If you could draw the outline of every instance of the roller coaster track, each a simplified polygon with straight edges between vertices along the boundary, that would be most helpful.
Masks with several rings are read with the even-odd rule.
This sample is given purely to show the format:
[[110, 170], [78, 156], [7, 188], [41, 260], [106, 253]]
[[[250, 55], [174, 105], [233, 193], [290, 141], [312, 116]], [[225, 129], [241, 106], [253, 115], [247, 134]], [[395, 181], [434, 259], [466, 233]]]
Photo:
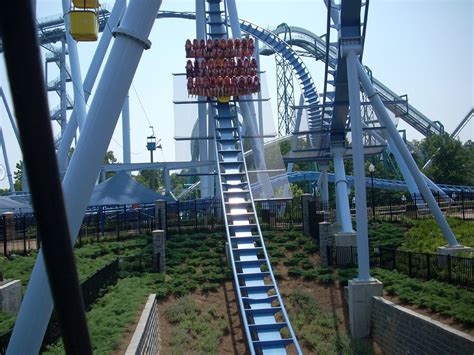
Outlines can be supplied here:
[[[315, 171], [300, 171], [296, 172], [291, 172], [287, 173], [286, 177], [282, 176], [275, 176], [271, 178], [272, 185], [279, 186], [278, 179], [282, 181], [281, 185], [285, 184], [287, 179], [291, 183], [306, 181], [316, 181], [319, 179], [321, 172]], [[404, 180], [394, 180], [374, 178], [374, 188], [395, 191], [409, 191]], [[436, 184], [439, 188], [450, 196], [454, 191], [459, 197], [461, 193], [474, 193], [474, 186], [453, 185], [443, 184]], [[200, 182], [197, 183], [183, 191], [176, 199], [181, 199], [193, 191], [199, 186]], [[347, 174], [346, 178], [349, 186], [353, 186], [353, 177]], [[334, 174], [328, 172], [328, 182], [334, 182]], [[366, 187], [371, 188], [371, 179], [366, 177]], [[258, 187], [253, 184], [252, 189], [257, 191]]]
[[[413, 106], [402, 102], [402, 97], [390, 89], [380, 81], [372, 76], [372, 81], [382, 100], [393, 103], [387, 104], [387, 108], [398, 117], [399, 117], [419, 132], [425, 136], [444, 133], [444, 127], [439, 121], [432, 121]], [[326, 41], [312, 32], [297, 26], [288, 26], [291, 36], [286, 38], [286, 43], [301, 50], [296, 52], [301, 56], [311, 57], [326, 62]], [[329, 47], [329, 56], [328, 65], [332, 70], [336, 70], [337, 58], [338, 55], [335, 43]], [[280, 36], [284, 34], [287, 30], [284, 26], [280, 25], [272, 32]], [[266, 48], [260, 52], [263, 55], [271, 55], [275, 52], [270, 48]]]
[[[248, 21], [241, 20], [241, 30], [257, 38], [273, 50], [273, 53], [277, 53], [288, 61], [292, 66], [294, 73], [298, 80], [301, 89], [305, 98], [305, 105], [309, 105], [308, 114], [308, 118], [309, 128], [316, 131], [322, 127], [320, 102], [318, 93], [313, 80], [306, 66], [300, 57], [290, 45], [284, 41], [276, 34], [270, 31]], [[41, 45], [53, 43], [61, 39], [64, 34], [64, 26], [61, 16], [40, 20], [40, 29], [38, 34]], [[187, 12], [159, 11], [157, 18], [177, 18], [195, 20], [195, 13]], [[103, 9], [99, 17], [99, 30], [103, 29], [110, 13]]]
[[[255, 207], [243, 150], [243, 143], [241, 139], [241, 129], [237, 116], [236, 104], [216, 102], [212, 109], [215, 122], [214, 142], [217, 161], [217, 170], [223, 208], [229, 252], [228, 254], [233, 272], [235, 289], [240, 308], [241, 317], [249, 348], [250, 353], [277, 354], [287, 354], [287, 346], [292, 346], [301, 354], [297, 340], [292, 328], [279, 291], [266, 250]], [[207, 14], [208, 36], [212, 39], [228, 38], [227, 30], [225, 26], [226, 12], [221, 10], [221, 0], [207, 0], [208, 8]], [[282, 330], [286, 330], [289, 336], [283, 336]]]
[[[328, 115], [322, 119], [322, 110], [318, 106], [320, 98], [310, 74], [300, 57], [304, 56], [313, 57], [317, 60], [321, 60], [327, 63], [330, 70], [335, 71], [337, 62], [337, 49], [335, 43], [327, 47], [326, 40], [308, 30], [295, 26], [278, 26], [274, 32], [262, 28], [245, 20], [241, 20], [241, 30], [254, 35], [267, 46], [261, 51], [261, 55], [269, 55], [277, 53], [290, 61], [305, 98], [307, 105], [315, 105], [309, 109], [309, 130], [316, 130], [320, 128], [326, 128], [331, 121]], [[432, 121], [410, 104], [401, 101], [401, 96], [397, 94], [375, 78], [372, 78], [375, 87], [384, 101], [393, 102], [387, 105], [392, 112], [425, 136], [430, 136], [434, 134], [443, 134], [444, 128], [439, 121]], [[41, 45], [50, 44], [62, 39], [64, 35], [64, 24], [61, 16], [44, 19], [40, 19], [39, 24], [40, 28], [38, 34]], [[160, 11], [157, 18], [178, 18], [195, 20], [195, 13], [191, 12]], [[102, 9], [99, 16], [99, 30], [103, 29], [110, 13], [106, 9]], [[289, 27], [290, 37], [285, 41], [278, 37], [286, 31], [285, 27]], [[326, 57], [327, 49], [330, 51]], [[299, 48], [300, 50], [295, 49], [291, 47]]]
[[[400, 191], [408, 191], [405, 181], [374, 178], [374, 188], [380, 189]], [[306, 171], [302, 172], [296, 172], [288, 173], [287, 180], [293, 183], [304, 181], [317, 181], [321, 173], [316, 171]], [[451, 185], [443, 184], [437, 184], [438, 187], [442, 189], [446, 193], [450, 194], [453, 192], [460, 193], [463, 191], [469, 193], [474, 193], [474, 186]], [[334, 182], [334, 174], [328, 172], [328, 182]], [[349, 185], [353, 187], [353, 176], [346, 176]], [[371, 187], [371, 179], [366, 177], [366, 186]], [[279, 177], [275, 177], [277, 180]], [[271, 183], [274, 183], [273, 179]]]

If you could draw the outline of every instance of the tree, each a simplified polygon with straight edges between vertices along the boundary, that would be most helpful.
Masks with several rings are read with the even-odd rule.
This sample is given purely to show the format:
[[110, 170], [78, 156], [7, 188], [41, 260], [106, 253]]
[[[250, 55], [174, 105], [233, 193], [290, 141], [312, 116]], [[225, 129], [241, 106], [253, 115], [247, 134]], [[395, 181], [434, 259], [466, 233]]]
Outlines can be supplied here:
[[[103, 161], [103, 165], [108, 165], [113, 164], [117, 162], [117, 160], [115, 156], [113, 151], [107, 151], [104, 157]], [[115, 175], [117, 173], [113, 172], [107, 172], [106, 175], [106, 179], [107, 179]]]
[[451, 138], [447, 133], [443, 135], [435, 135], [426, 138], [419, 143], [419, 147], [427, 157], [432, 157], [432, 164], [423, 172], [434, 181], [438, 183], [466, 185], [474, 185], [474, 150], [471, 144], [463, 145], [460, 140]]
[[104, 157], [103, 162], [104, 165], [114, 164], [117, 163], [117, 160], [115, 156], [113, 151], [107, 151]]
[[[23, 169], [23, 163], [21, 159], [16, 165], [16, 169], [14, 172], [14, 185], [15, 191], [22, 191]], [[103, 162], [104, 165], [112, 164], [117, 163], [117, 160], [115, 156], [113, 151], [107, 151], [107, 152], [104, 157]], [[71, 147], [70, 150], [69, 156], [71, 158], [75, 151], [74, 147]], [[116, 174], [113, 172], [109, 172], [106, 174], [106, 178], [108, 178]]]
[[160, 168], [160, 170], [143, 170], [139, 172], [136, 176], [133, 176], [136, 181], [148, 187], [152, 186], [151, 185], [151, 181], [152, 177], [154, 182], [155, 190], [158, 191], [162, 188], [163, 188], [164, 184], [163, 172]]
[[15, 191], [22, 191], [22, 186], [23, 172], [22, 167], [23, 169], [23, 163], [21, 159], [17, 164], [16, 162], [16, 169], [14, 172], [14, 185]]

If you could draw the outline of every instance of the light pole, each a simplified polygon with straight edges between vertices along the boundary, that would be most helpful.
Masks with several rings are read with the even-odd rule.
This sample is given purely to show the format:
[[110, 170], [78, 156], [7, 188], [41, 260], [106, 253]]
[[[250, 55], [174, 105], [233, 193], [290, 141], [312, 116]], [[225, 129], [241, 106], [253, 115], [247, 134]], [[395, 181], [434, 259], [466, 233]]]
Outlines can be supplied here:
[[374, 193], [374, 183], [373, 179], [374, 177], [375, 167], [371, 162], [368, 168], [371, 178], [371, 193], [372, 207], [372, 211], [373, 223], [375, 220], [375, 212]]
[[[154, 131], [153, 126], [148, 127], [152, 129], [152, 135], [147, 137], [147, 146], [146, 144], [147, 150], [151, 151], [150, 152], [150, 162], [153, 163], [153, 153], [156, 149], [156, 138], [154, 134]], [[153, 167], [150, 171], [150, 189], [154, 190], [154, 172]]]

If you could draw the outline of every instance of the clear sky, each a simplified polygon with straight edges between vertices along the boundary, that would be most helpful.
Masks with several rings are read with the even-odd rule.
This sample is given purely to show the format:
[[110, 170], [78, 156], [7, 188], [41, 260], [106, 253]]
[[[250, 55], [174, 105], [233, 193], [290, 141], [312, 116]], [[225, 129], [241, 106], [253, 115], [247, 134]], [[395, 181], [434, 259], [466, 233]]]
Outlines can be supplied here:
[[[467, 0], [372, 0], [370, 6], [364, 60], [364, 64], [371, 68], [374, 76], [400, 95], [408, 94], [409, 102], [431, 119], [441, 121], [448, 132], [452, 131], [474, 104], [474, 1]], [[163, 153], [159, 152], [155, 155], [159, 160], [174, 161], [174, 137], [173, 84], [172, 73], [182, 72], [185, 64], [183, 45], [186, 38], [194, 38], [195, 26], [193, 20], [163, 19], [156, 22], [151, 34], [152, 48], [144, 53], [130, 91], [132, 162], [148, 161], [149, 156], [145, 146], [150, 124], [154, 126], [156, 135], [163, 141]], [[302, 27], [321, 35], [325, 33], [326, 23], [326, 11], [323, 0], [236, 0], [240, 17], [266, 28], [274, 28], [284, 21], [290, 25]], [[12, 169], [21, 156], [3, 107], [0, 107], [0, 122], [3, 127]], [[273, 57], [262, 57], [262, 67], [267, 73], [269, 91], [275, 109], [276, 97], [275, 61]], [[37, 13], [39, 17], [61, 14], [61, 0], [37, 0]], [[96, 43], [78, 43], [83, 78], [84, 78], [95, 48]], [[163, 0], [161, 10], [194, 11], [194, 0]], [[319, 91], [323, 85], [323, 64], [307, 58], [305, 62], [310, 70]], [[120, 119], [109, 149], [113, 149], [120, 162], [122, 160], [122, 145], [121, 124]], [[461, 140], [474, 139], [474, 122], [470, 122], [461, 135]], [[4, 89], [8, 86], [2, 57], [0, 64], [0, 84]], [[408, 128], [408, 139], [421, 139], [422, 136], [402, 122], [399, 128]], [[50, 106], [54, 107], [58, 104], [57, 94], [49, 94]], [[58, 75], [50, 64], [50, 81]], [[108, 8], [112, 9], [113, 1], [106, 1]], [[0, 186], [6, 186], [6, 179], [0, 182]], [[72, 97], [72, 85], [69, 90]], [[3, 165], [3, 156], [0, 161]]]

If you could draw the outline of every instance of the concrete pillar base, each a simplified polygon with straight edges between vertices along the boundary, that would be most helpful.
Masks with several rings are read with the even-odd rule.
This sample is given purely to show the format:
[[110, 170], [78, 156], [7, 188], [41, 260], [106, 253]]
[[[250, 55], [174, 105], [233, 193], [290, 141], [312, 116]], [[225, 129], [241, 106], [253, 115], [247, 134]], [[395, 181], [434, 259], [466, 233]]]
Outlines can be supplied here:
[[320, 256], [320, 263], [322, 267], [328, 267], [329, 263], [328, 246], [333, 246], [334, 242], [334, 236], [332, 232], [331, 225], [329, 222], [319, 222], [319, 234]]
[[350, 330], [353, 337], [360, 338], [367, 337], [370, 333], [371, 307], [373, 296], [383, 296], [383, 284], [375, 278], [367, 281], [361, 281], [354, 279], [349, 281], [348, 287], [349, 311]]
[[339, 233], [341, 231], [341, 227], [339, 223], [335, 222], [333, 224], [332, 222], [331, 229], [333, 234]]
[[312, 202], [312, 195], [308, 194], [302, 194], [301, 197], [302, 208], [303, 222], [303, 234], [307, 236], [311, 236], [310, 229], [310, 218], [314, 218], [314, 216], [310, 216], [309, 209], [309, 204], [311, 200]]
[[155, 228], [166, 231], [167, 230], [166, 221], [166, 201], [164, 200], [159, 200], [155, 201]]
[[447, 246], [442, 246], [437, 249], [439, 255], [446, 255], [455, 256], [460, 253], [473, 253], [474, 251], [473, 247], [462, 246], [464, 245], [453, 246], [445, 245]]
[[165, 273], [165, 267], [166, 263], [165, 258], [165, 248], [166, 234], [164, 230], [155, 230], [152, 232], [153, 240], [153, 269], [158, 272]]
[[21, 292], [21, 280], [5, 280], [0, 285], [0, 309], [1, 311], [13, 314], [17, 314], [20, 308], [21, 300], [22, 297]]
[[345, 247], [356, 247], [357, 245], [357, 233], [353, 232], [347, 233], [341, 232], [339, 232], [334, 234], [334, 242], [336, 246]]

